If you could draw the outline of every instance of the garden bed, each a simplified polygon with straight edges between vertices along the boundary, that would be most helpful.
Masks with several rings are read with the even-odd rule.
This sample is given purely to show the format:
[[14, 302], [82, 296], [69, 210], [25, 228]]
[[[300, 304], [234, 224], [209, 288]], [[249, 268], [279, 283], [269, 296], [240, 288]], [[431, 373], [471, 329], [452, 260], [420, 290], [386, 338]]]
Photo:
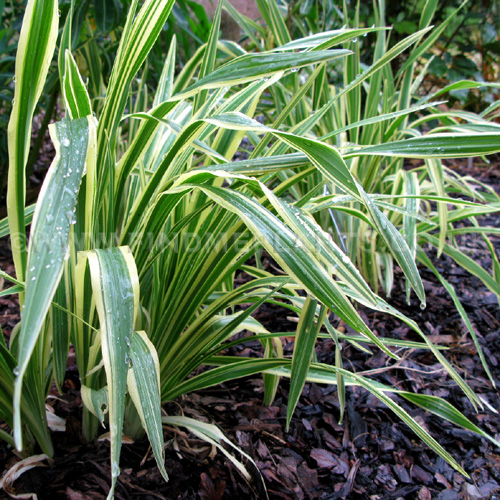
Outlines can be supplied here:
[[[448, 500], [459, 499], [500, 498], [500, 455], [488, 441], [399, 401], [457, 460], [471, 476], [465, 478], [421, 444], [413, 433], [379, 401], [363, 389], [347, 390], [346, 414], [342, 425], [338, 425], [339, 407], [335, 387], [307, 383], [292, 420], [289, 432], [285, 432], [288, 380], [282, 380], [274, 403], [267, 407], [262, 404], [263, 387], [260, 377], [238, 380], [185, 396], [165, 407], [169, 415], [180, 414], [217, 424], [227, 436], [255, 461], [260, 470], [270, 499], [431, 499]], [[493, 437], [500, 434], [500, 398], [489, 382], [481, 366], [474, 347], [448, 294], [430, 272], [422, 271], [428, 302], [426, 310], [407, 305], [400, 275], [396, 277], [391, 303], [418, 323], [436, 344], [449, 346], [447, 358], [485, 403], [484, 409], [475, 413], [470, 403], [431, 355], [419, 350], [407, 351], [398, 363], [380, 352], [370, 356], [350, 346], [343, 351], [344, 364], [349, 370], [366, 373], [387, 385], [444, 398]], [[158, 471], [147, 440], [124, 445], [116, 498], [215, 500], [265, 498], [258, 471], [253, 471], [254, 483], [248, 484], [223, 455], [203, 442], [178, 430], [166, 429], [166, 468], [171, 480], [166, 484]], [[56, 452], [53, 463], [47, 468], [36, 467], [25, 473], [14, 483], [15, 492], [36, 493], [39, 499], [104, 499], [108, 493], [110, 479], [109, 442], [105, 439], [85, 445], [80, 442], [81, 405], [78, 372], [71, 356], [62, 397], [55, 390], [49, 402], [58, 415], [66, 419], [66, 433], [53, 433]], [[500, 381], [500, 312], [495, 295], [444, 256], [434, 261], [437, 268], [454, 287], [474, 326], [495, 380]], [[415, 340], [410, 329], [391, 317], [365, 310], [361, 313], [374, 332], [387, 337]], [[294, 326], [285, 309], [264, 305], [255, 316], [271, 331], [291, 331]], [[19, 319], [17, 298], [0, 298], [0, 321], [7, 334]], [[474, 166], [472, 173], [464, 163], [454, 167], [499, 188], [499, 163], [488, 168]], [[492, 262], [482, 247], [480, 237], [468, 242], [468, 254], [489, 270]], [[317, 346], [318, 361], [334, 363], [334, 342], [322, 339]], [[17, 460], [9, 449], [0, 441], [0, 464], [2, 469], [11, 467]], [[0, 268], [10, 273], [12, 269], [5, 240], [0, 248]], [[251, 342], [239, 348], [246, 355], [261, 355], [259, 342]], [[500, 225], [499, 217], [489, 216], [485, 224], [496, 227]], [[491, 237], [492, 241], [500, 252], [500, 238]]]

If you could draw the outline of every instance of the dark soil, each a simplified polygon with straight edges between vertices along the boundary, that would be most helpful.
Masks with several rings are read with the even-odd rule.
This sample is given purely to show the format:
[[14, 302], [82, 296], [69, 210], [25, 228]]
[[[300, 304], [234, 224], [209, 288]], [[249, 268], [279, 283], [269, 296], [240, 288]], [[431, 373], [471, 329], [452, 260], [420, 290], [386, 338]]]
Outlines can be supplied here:
[[[183, 397], [165, 406], [168, 415], [181, 414], [217, 424], [227, 436], [256, 462], [271, 500], [333, 499], [439, 499], [500, 499], [500, 452], [488, 441], [395, 399], [453, 455], [471, 477], [463, 477], [432, 452], [385, 406], [363, 389], [347, 389], [346, 416], [339, 426], [339, 406], [335, 387], [307, 383], [288, 432], [284, 432], [288, 383], [282, 380], [275, 402], [267, 407], [262, 405], [263, 385], [259, 377], [235, 381]], [[433, 357], [424, 350], [406, 351], [398, 363], [376, 350], [370, 355], [345, 344], [342, 357], [346, 368], [399, 388], [442, 397], [465, 413], [470, 420], [498, 439], [500, 435], [500, 398], [484, 372], [471, 339], [445, 290], [430, 272], [421, 270], [429, 306], [422, 312], [415, 301], [408, 307], [400, 272], [396, 277], [391, 303], [416, 321], [436, 344], [450, 346], [445, 355], [485, 403], [485, 408], [475, 413], [470, 403]], [[171, 480], [165, 484], [157, 470], [146, 440], [124, 445], [116, 498], [218, 500], [267, 498], [257, 470], [247, 463], [255, 479], [250, 485], [222, 454], [198, 439], [179, 430], [166, 429], [166, 467]], [[105, 499], [110, 483], [109, 442], [103, 441], [82, 445], [79, 437], [81, 405], [78, 375], [70, 360], [64, 394], [50, 401], [58, 415], [66, 419], [67, 433], [54, 433], [56, 455], [49, 467], [36, 467], [20, 476], [13, 488], [15, 492], [35, 492], [39, 499]], [[500, 384], [500, 312], [496, 296], [446, 257], [434, 258], [435, 266], [453, 284], [473, 324], [495, 380]], [[393, 318], [362, 309], [364, 319], [378, 335], [409, 340], [418, 340], [410, 329]], [[256, 316], [270, 331], [292, 331], [296, 323], [287, 318], [286, 310], [265, 305]], [[0, 299], [0, 322], [7, 332], [18, 322], [17, 299]], [[491, 271], [491, 259], [480, 238], [468, 238], [464, 243], [473, 258]], [[467, 172], [494, 186], [500, 185], [498, 163], [494, 169], [477, 168]], [[319, 362], [334, 363], [334, 343], [329, 340], [318, 341], [317, 351]], [[11, 467], [17, 460], [10, 449], [0, 443], [0, 469]], [[256, 342], [248, 342], [238, 352], [258, 355], [261, 346]], [[0, 268], [12, 272], [5, 249], [0, 245]], [[498, 227], [499, 217], [489, 217], [484, 223]], [[500, 251], [500, 238], [491, 238]], [[467, 166], [459, 164], [454, 167], [465, 170]]]

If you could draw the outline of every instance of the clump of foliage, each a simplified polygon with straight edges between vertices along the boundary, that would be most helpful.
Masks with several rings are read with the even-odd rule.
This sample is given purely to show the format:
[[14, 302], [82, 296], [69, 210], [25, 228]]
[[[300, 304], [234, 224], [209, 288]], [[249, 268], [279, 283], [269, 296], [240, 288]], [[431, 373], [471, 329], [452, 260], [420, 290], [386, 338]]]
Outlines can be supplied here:
[[[498, 210], [498, 198], [445, 171], [441, 159], [484, 155], [500, 152], [500, 128], [477, 115], [437, 112], [434, 96], [413, 100], [424, 74], [415, 75], [415, 63], [437, 37], [429, 27], [433, 12], [430, 6], [422, 15], [420, 30], [387, 50], [383, 6], [377, 12], [377, 25], [367, 29], [353, 25], [293, 40], [274, 1], [258, 0], [267, 28], [252, 23], [221, 1], [208, 39], [176, 75], [176, 38], [171, 43], [153, 96], [139, 72], [172, 11], [174, 0], [132, 1], [116, 34], [120, 34], [106, 86], [99, 60], [87, 45], [79, 47], [73, 36], [71, 9], [59, 43], [58, 70], [66, 117], [49, 128], [57, 152], [35, 207], [25, 206], [25, 168], [33, 113], [47, 77], [58, 37], [58, 3], [54, 0], [29, 0], [16, 59], [15, 103], [9, 124], [8, 223], [17, 278], [1, 274], [15, 285], [2, 294], [18, 293], [23, 315], [7, 346], [0, 342], [0, 417], [7, 425], [0, 437], [27, 455], [38, 445], [46, 455], [54, 454], [44, 404], [53, 380], [61, 388], [70, 342], [74, 347], [82, 385], [84, 439], [94, 440], [101, 424], [110, 426], [112, 497], [118, 474], [122, 432], [136, 439], [147, 433], [159, 468], [165, 478], [162, 424], [181, 425], [219, 445], [225, 438], [213, 427], [182, 417], [162, 415], [161, 403], [186, 393], [248, 375], [263, 373], [266, 402], [272, 402], [280, 377], [290, 377], [289, 421], [306, 380], [337, 384], [342, 416], [346, 385], [365, 387], [392, 410], [427, 444], [461, 473], [467, 472], [389, 395], [393, 393], [497, 443], [443, 399], [396, 390], [343, 368], [341, 342], [375, 346], [396, 360], [395, 347], [430, 349], [475, 406], [482, 406], [478, 397], [418, 326], [376, 294], [380, 284], [389, 292], [394, 261], [406, 276], [408, 300], [413, 292], [424, 308], [426, 299], [415, 260], [433, 268], [421, 245], [428, 241], [476, 275], [500, 297], [497, 266], [493, 277], [455, 248], [453, 222]], [[263, 303], [278, 299], [299, 316], [293, 356], [284, 358], [279, 334], [268, 331], [250, 315]], [[353, 302], [400, 318], [420, 335], [421, 343], [377, 337], [363, 321]], [[237, 18], [254, 47], [218, 40], [222, 6]], [[229, 357], [220, 352], [249, 339], [233, 339], [243, 329], [263, 344], [263, 358]], [[316, 339], [331, 336], [338, 346], [335, 366], [312, 362]], [[356, 44], [365, 35], [377, 37], [371, 66], [362, 69]], [[260, 249], [265, 248], [282, 270], [272, 276], [259, 267]], [[340, 66], [345, 82], [339, 89], [329, 83], [330, 65]], [[336, 316], [359, 332], [352, 337], [337, 331], [331, 323]], [[397, 75], [392, 74], [390, 62], [410, 50], [408, 59]], [[244, 270], [252, 279], [240, 287], [233, 286], [236, 271]], [[421, 158], [424, 164], [411, 171], [404, 167], [403, 158]], [[449, 197], [458, 191], [475, 199], [467, 201]], [[76, 61], [86, 61], [86, 85]], [[423, 134], [432, 119], [442, 125]], [[473, 226], [487, 240], [488, 227]], [[250, 308], [234, 313], [236, 306], [252, 303]], [[32, 222], [27, 244], [25, 225]]]

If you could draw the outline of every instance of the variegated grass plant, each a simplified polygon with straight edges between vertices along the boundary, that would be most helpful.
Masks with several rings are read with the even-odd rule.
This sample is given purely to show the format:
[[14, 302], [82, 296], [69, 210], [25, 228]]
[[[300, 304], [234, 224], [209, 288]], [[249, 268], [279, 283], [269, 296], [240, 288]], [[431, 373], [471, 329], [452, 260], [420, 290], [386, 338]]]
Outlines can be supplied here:
[[[391, 47], [385, 23], [385, 2], [375, 2], [376, 25], [370, 30], [358, 28], [359, 11], [350, 12], [345, 4], [342, 20], [353, 28], [317, 34], [304, 33], [306, 38], [293, 43], [286, 23], [282, 21], [274, 2], [259, 0], [258, 4], [273, 36], [263, 36], [267, 29], [256, 25], [228, 5], [229, 11], [240, 23], [252, 44], [260, 50], [284, 50], [278, 44], [299, 49], [306, 40], [317, 48], [333, 37], [356, 29], [359, 34], [342, 45], [354, 53], [339, 65], [345, 85], [338, 89], [328, 83], [329, 71], [325, 67], [316, 69], [317, 74], [303, 70], [288, 77], [284, 84], [273, 86], [275, 108], [269, 107], [263, 111], [276, 117], [272, 127], [284, 126], [293, 133], [310, 134], [338, 149], [350, 171], [364, 190], [402, 236], [413, 258], [433, 272], [450, 295], [476, 347], [486, 374], [495, 385], [473, 327], [452, 285], [438, 272], [424, 249], [431, 247], [449, 257], [458, 265], [478, 278], [491, 291], [500, 297], [500, 263], [488, 235], [499, 235], [498, 228], [480, 226], [476, 218], [500, 210], [500, 199], [493, 189], [470, 177], [460, 176], [444, 164], [445, 159], [479, 156], [498, 151], [500, 126], [492, 120], [499, 116], [500, 103], [493, 103], [479, 115], [457, 110], [441, 110], [442, 100], [450, 91], [488, 86], [499, 88], [500, 84], [469, 81], [455, 82], [429, 95], [422, 90], [426, 74], [433, 57], [428, 55], [435, 42], [464, 6], [466, 1], [434, 31], [430, 27], [437, 4], [427, 1], [421, 12], [420, 31]], [[317, 171], [295, 184], [289, 193], [293, 201], [314, 217], [348, 256], [375, 292], [382, 286], [386, 296], [390, 296], [393, 288], [395, 262], [404, 271], [408, 304], [412, 287], [417, 290], [397, 239], [384, 238], [382, 229], [371, 215], [369, 205], [362, 203], [337, 181], [318, 167]], [[483, 240], [492, 258], [493, 274], [489, 273], [461, 250], [462, 235]], [[270, 134], [256, 146], [250, 157], [266, 156], [274, 160], [287, 151], [282, 142], [276, 141], [268, 147]], [[288, 156], [280, 163], [283, 169], [275, 174], [274, 182], [282, 182], [296, 175], [296, 170], [286, 168], [287, 157], [291, 167], [309, 158], [305, 150], [302, 155]], [[367, 67], [361, 61], [362, 45], [369, 33], [372, 38], [374, 64]], [[409, 52], [397, 71], [393, 71], [390, 63]], [[408, 159], [422, 160], [412, 169]], [[295, 24], [304, 32], [299, 20], [294, 19]]]
[[[289, 40], [274, 1], [261, 4], [279, 47], [252, 53], [235, 43], [217, 40], [222, 3], [217, 10], [209, 40], [175, 76], [176, 46], [173, 39], [151, 104], [145, 82], [136, 77], [172, 9], [173, 0], [131, 1], [105, 96], [99, 87], [87, 87], [74, 60], [70, 21], [62, 29], [58, 65], [66, 118], [50, 127], [56, 153], [35, 207], [25, 206], [25, 167], [33, 114], [44, 85], [56, 45], [59, 19], [56, 0], [29, 0], [16, 59], [15, 103], [9, 125], [9, 171], [8, 216], [1, 233], [10, 233], [17, 278], [1, 274], [15, 285], [2, 294], [20, 294], [21, 322], [11, 335], [9, 346], [0, 342], [0, 416], [12, 432], [2, 428], [0, 437], [28, 455], [37, 443], [46, 455], [54, 454], [46, 419], [45, 400], [53, 381], [62, 388], [70, 343], [74, 348], [82, 384], [83, 416], [82, 430], [85, 440], [96, 438], [100, 423], [109, 425], [113, 498], [119, 467], [122, 432], [134, 438], [147, 434], [160, 470], [166, 479], [162, 423], [184, 426], [218, 446], [227, 441], [216, 428], [182, 417], [162, 415], [161, 404], [186, 393], [248, 375], [264, 373], [265, 401], [272, 402], [280, 376], [291, 378], [288, 424], [306, 380], [336, 384], [343, 413], [345, 385], [362, 386], [384, 402], [429, 446], [464, 475], [462, 467], [389, 395], [393, 393], [497, 443], [442, 399], [396, 390], [342, 368], [340, 341], [374, 345], [396, 360], [395, 346], [431, 350], [475, 405], [482, 405], [477, 396], [414, 322], [392, 308], [370, 288], [350, 257], [314, 219], [340, 205], [318, 197], [328, 188], [330, 197], [342, 191], [345, 216], [369, 225], [373, 240], [397, 261], [422, 305], [426, 301], [415, 261], [414, 232], [398, 231], [394, 218], [402, 215], [409, 222], [422, 219], [414, 205], [402, 207], [370, 191], [353, 160], [362, 154], [317, 133], [326, 127], [336, 131], [335, 104], [362, 86], [370, 76], [385, 73], [391, 60], [422, 38], [428, 28], [408, 38], [334, 95], [328, 85], [327, 72], [332, 62], [340, 61], [348, 72], [356, 60], [349, 49], [336, 48], [370, 32], [383, 33], [382, 28], [344, 29], [294, 41]], [[467, 128], [450, 135], [430, 135], [404, 148], [405, 156], [427, 156], [430, 148], [441, 148], [439, 157], [456, 156], [458, 143], [470, 157], [500, 151], [498, 132], [479, 135]], [[264, 302], [279, 300], [299, 316], [293, 358], [284, 357], [279, 335], [268, 331], [250, 315]], [[422, 336], [422, 342], [407, 342], [377, 337], [363, 321], [351, 301], [398, 317]], [[220, 354], [230, 346], [246, 340], [231, 338], [244, 329], [263, 344], [263, 358], [229, 357]], [[336, 366], [311, 362], [317, 337], [332, 336], [338, 344]], [[273, 276], [260, 268], [258, 255], [264, 247], [283, 270]], [[336, 331], [330, 322], [331, 313], [353, 327], [359, 333], [352, 337]], [[254, 118], [267, 110], [271, 100], [274, 107], [273, 123], [265, 126]], [[236, 289], [233, 277], [243, 269], [252, 279]], [[99, 66], [88, 65], [88, 81], [99, 81]], [[247, 152], [251, 144], [249, 159], [233, 162], [236, 151]], [[483, 205], [463, 202], [464, 210], [485, 211]], [[419, 200], [421, 195], [412, 191], [398, 200]], [[376, 123], [379, 111], [375, 106], [369, 119]], [[258, 264], [250, 267], [246, 261], [256, 254]], [[252, 303], [251, 307], [235, 312], [238, 305]], [[27, 244], [25, 225], [32, 226]]]

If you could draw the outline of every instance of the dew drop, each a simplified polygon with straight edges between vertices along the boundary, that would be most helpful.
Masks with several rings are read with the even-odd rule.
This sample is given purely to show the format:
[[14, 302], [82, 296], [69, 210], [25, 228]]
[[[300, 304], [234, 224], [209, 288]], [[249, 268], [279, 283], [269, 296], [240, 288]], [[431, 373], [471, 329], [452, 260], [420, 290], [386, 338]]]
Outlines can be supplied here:
[[425, 310], [426, 306], [425, 303], [422, 302], [420, 305], [420, 309], [423, 310]]
[[298, 68], [292, 68], [291, 72], [292, 71], [294, 73], [298, 71]]
[[342, 259], [343, 263], [348, 264], [349, 262], [349, 258], [345, 255], [343, 255]]
[[70, 142], [68, 138], [63, 138], [61, 142], [64, 147], [68, 147], [70, 146]]
[[35, 281], [36, 280], [36, 276], [33, 276], [31, 279], [31, 281]]
[[119, 465], [115, 462], [113, 462], [112, 467], [112, 476], [114, 477], [118, 477], [120, 474], [120, 470]]
[[19, 375], [20, 371], [18, 366], [16, 366], [13, 370], [13, 374], [17, 377]]

